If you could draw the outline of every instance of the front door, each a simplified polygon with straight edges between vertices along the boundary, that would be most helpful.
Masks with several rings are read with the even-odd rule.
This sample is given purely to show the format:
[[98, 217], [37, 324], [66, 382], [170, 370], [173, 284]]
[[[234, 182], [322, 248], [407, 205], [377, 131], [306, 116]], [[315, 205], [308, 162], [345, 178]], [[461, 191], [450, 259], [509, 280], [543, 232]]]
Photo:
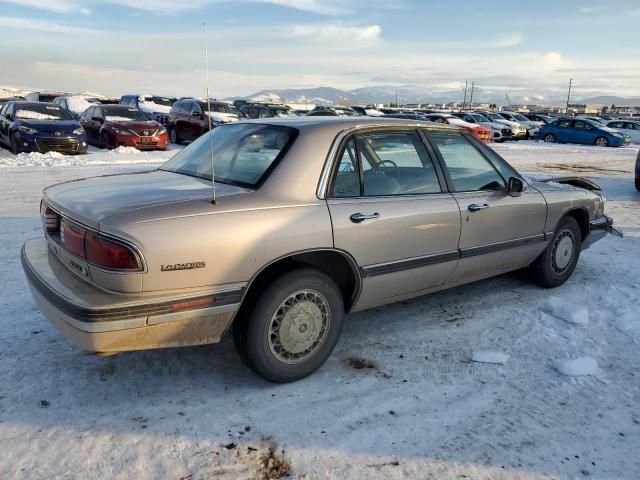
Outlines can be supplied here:
[[445, 283], [454, 270], [458, 261], [458, 243], [460, 232], [460, 211], [454, 198], [444, 190], [444, 178], [439, 166], [428, 152], [420, 134], [415, 129], [392, 129], [386, 128], [360, 133], [350, 138], [344, 146], [339, 158], [328, 198], [328, 204], [333, 224], [335, 247], [351, 254], [359, 265], [363, 276], [363, 289], [355, 309], [370, 307], [417, 294]]
[[461, 233], [459, 246], [461, 258], [449, 283], [464, 283], [526, 266], [545, 246], [544, 226], [546, 219], [546, 202], [541, 194], [532, 187], [518, 196], [507, 194], [508, 177], [516, 174], [486, 147], [476, 144], [459, 132], [433, 132], [430, 137], [441, 158], [450, 188], [461, 210]]

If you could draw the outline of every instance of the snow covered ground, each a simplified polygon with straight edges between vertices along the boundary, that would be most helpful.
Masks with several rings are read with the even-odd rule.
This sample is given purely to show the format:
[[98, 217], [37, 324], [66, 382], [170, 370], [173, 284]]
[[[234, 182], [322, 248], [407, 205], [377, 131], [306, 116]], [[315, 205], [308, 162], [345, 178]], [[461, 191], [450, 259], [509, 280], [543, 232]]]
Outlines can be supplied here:
[[523, 172], [545, 171], [588, 175], [603, 184], [608, 199], [607, 210], [626, 231], [626, 239], [607, 238], [584, 253], [570, 282], [551, 292], [533, 285], [517, 273], [347, 317], [340, 343], [326, 365], [308, 379], [289, 385], [274, 385], [261, 380], [241, 364], [229, 339], [216, 346], [129, 353], [104, 359], [74, 347], [47, 323], [29, 297], [19, 258], [22, 241], [41, 234], [37, 205], [44, 185], [73, 178], [143, 169], [160, 163], [173, 153], [93, 152], [82, 157], [17, 158], [0, 149], [0, 247], [0, 264], [4, 265], [0, 303], [0, 478], [275, 478], [289, 470], [293, 478], [541, 479], [554, 478], [637, 479], [640, 471], [640, 303], [640, 194], [633, 189], [632, 172], [636, 149], [607, 149], [522, 142], [495, 146], [497, 150]]

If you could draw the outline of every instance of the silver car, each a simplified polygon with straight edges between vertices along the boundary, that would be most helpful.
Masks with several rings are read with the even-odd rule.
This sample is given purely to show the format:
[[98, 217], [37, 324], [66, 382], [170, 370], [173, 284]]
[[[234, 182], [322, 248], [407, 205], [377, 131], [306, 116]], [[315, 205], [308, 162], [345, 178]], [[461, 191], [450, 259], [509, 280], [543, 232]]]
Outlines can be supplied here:
[[[330, 119], [303, 117], [239, 122], [218, 127], [184, 149], [154, 172], [105, 176], [57, 184], [45, 190], [41, 208], [45, 237], [26, 242], [22, 251], [23, 266], [36, 303], [54, 326], [81, 347], [102, 353], [216, 343], [230, 330], [241, 358], [260, 375], [274, 382], [294, 381], [308, 375], [323, 364], [336, 345], [346, 313], [372, 308], [527, 267], [534, 281], [548, 288], [563, 284], [572, 274], [582, 250], [614, 228], [604, 212], [605, 201], [596, 184], [576, 178], [546, 182], [527, 180], [487, 146], [458, 128], [417, 121], [359, 117]], [[212, 185], [212, 144], [215, 161], [215, 200]]]

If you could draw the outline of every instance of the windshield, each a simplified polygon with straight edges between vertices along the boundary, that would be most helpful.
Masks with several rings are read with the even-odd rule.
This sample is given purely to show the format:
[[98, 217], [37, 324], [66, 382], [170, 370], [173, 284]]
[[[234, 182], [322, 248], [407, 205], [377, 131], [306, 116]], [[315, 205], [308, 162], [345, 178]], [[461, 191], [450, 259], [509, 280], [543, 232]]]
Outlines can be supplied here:
[[297, 113], [290, 109], [278, 108], [273, 109], [272, 107], [273, 113], [274, 111], [274, 116], [279, 117], [298, 117]]
[[514, 113], [512, 116], [519, 121], [530, 121], [527, 118], [520, 114]]
[[294, 128], [271, 125], [247, 124], [233, 124], [216, 127], [211, 133], [204, 135], [166, 162], [159, 169], [205, 179], [211, 179], [211, 164], [210, 135], [212, 140], [215, 163], [215, 181], [250, 188], [254, 188], [260, 185], [271, 170], [284, 155], [298, 133]]
[[471, 115], [477, 122], [482, 123], [491, 123], [489, 119], [484, 116], [480, 114], [475, 114]]
[[55, 105], [49, 105], [42, 103], [36, 103], [32, 104], [16, 104], [16, 109], [17, 109], [15, 117], [18, 119], [45, 120], [49, 121], [68, 120], [73, 120], [73, 117], [67, 112], [59, 106]]
[[112, 107], [103, 107], [103, 111], [106, 122], [107, 121], [121, 122], [126, 121], [148, 121], [149, 119], [142, 111], [136, 108], [132, 107], [128, 108]]
[[154, 103], [158, 105], [167, 106], [171, 107], [174, 102], [171, 98], [162, 97], [156, 96], [145, 96], [144, 99], [145, 102]]
[[[232, 113], [229, 105], [227, 104], [213, 104], [212, 102], [211, 107], [211, 112], [224, 113]], [[208, 106], [206, 102], [202, 103], [204, 104], [201, 104], [203, 111], [208, 111]]]

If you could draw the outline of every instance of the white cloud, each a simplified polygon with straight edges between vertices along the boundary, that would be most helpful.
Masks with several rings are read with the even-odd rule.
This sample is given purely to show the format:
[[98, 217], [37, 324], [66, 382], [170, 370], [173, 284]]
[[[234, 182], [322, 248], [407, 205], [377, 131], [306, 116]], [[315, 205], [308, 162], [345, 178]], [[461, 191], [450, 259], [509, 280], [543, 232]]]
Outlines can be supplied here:
[[281, 6], [284, 6], [299, 10], [312, 12], [327, 15], [345, 15], [351, 11], [343, 5], [350, 3], [346, 1], [337, 2], [318, 0], [254, 0], [260, 3], [268, 3]]
[[34, 20], [22, 18], [0, 16], [0, 28], [5, 29], [29, 30], [49, 33], [72, 34], [82, 34], [95, 33], [96, 31], [89, 29], [77, 27], [51, 22], [40, 20]]
[[604, 7], [600, 6], [584, 6], [580, 8], [580, 12], [584, 14], [587, 14], [596, 13], [603, 10]]
[[[105, 3], [109, 3], [124, 6], [132, 9], [141, 10], [157, 13], [157, 12], [170, 13], [201, 8], [212, 3], [231, 2], [235, 0], [191, 0], [187, 1], [171, 0], [99, 0]], [[252, 3], [269, 4], [279, 6], [325, 15], [337, 16], [349, 14], [352, 10], [347, 6], [351, 3], [347, 0], [340, 1], [338, 0], [237, 0], [244, 3]]]
[[360, 26], [347, 26], [331, 24], [319, 24], [315, 25], [296, 25], [286, 29], [282, 32], [282, 36], [286, 38], [303, 38], [317, 42], [339, 44], [345, 46], [363, 46], [375, 43], [379, 40], [382, 30], [379, 25]]
[[90, 14], [90, 9], [82, 5], [82, 2], [75, 0], [0, 0], [0, 3], [8, 3], [20, 6], [45, 10], [58, 13], [81, 13], [86, 15]]

